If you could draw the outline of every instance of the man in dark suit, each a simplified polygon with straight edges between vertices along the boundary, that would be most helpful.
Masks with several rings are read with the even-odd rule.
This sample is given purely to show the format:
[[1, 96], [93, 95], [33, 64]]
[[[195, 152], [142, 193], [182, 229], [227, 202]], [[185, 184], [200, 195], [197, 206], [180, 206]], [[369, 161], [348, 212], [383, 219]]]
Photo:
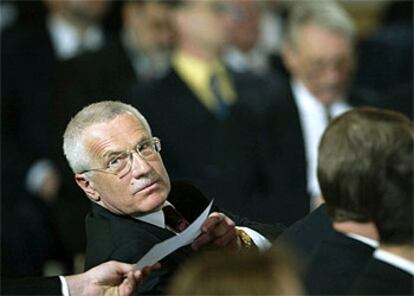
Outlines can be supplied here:
[[[218, 164], [218, 159], [228, 157], [221, 151], [222, 143], [217, 138], [223, 124], [231, 114], [235, 105], [240, 101], [249, 99], [261, 99], [257, 92], [261, 91], [259, 79], [248, 75], [237, 75], [229, 71], [222, 62], [220, 58], [221, 51], [227, 42], [226, 29], [226, 22], [227, 14], [225, 1], [179, 1], [173, 10], [173, 24], [177, 36], [175, 50], [172, 56], [172, 68], [164, 77], [150, 85], [143, 87], [139, 85], [132, 90], [128, 100], [133, 105], [138, 107], [146, 116], [151, 123], [154, 130], [163, 140], [163, 158], [169, 170], [171, 177], [190, 180], [210, 196], [214, 197], [219, 204], [227, 197], [223, 189], [224, 185], [222, 172]], [[185, 138], [176, 137], [180, 134], [185, 134]]]
[[313, 295], [338, 294], [346, 294], [356, 278], [371, 258], [374, 251], [377, 246], [378, 232], [374, 222], [374, 214], [379, 205], [383, 192], [380, 185], [382, 181], [381, 176], [387, 167], [387, 161], [399, 154], [400, 144], [401, 130], [409, 128], [409, 121], [399, 113], [373, 108], [356, 108], [335, 119], [328, 127], [323, 136], [319, 147], [318, 176], [324, 198], [335, 232], [320, 243], [313, 255], [306, 274], [306, 284], [309, 294]]
[[[368, 101], [365, 94], [350, 88], [350, 83], [354, 66], [354, 33], [352, 21], [345, 11], [333, 1], [301, 1], [292, 6], [286, 26], [286, 32], [282, 54], [283, 60], [290, 74], [290, 78], [278, 77], [269, 82], [266, 101], [251, 101], [236, 107], [245, 110], [240, 112], [239, 118], [250, 116], [250, 120], [233, 120], [245, 134], [256, 134], [258, 139], [255, 145], [259, 147], [257, 155], [252, 157], [252, 144], [256, 141], [242, 139], [230, 142], [230, 151], [238, 150], [244, 160], [231, 166], [233, 172], [226, 177], [235, 180], [233, 184], [244, 184], [245, 190], [237, 195], [238, 203], [228, 203], [239, 206], [236, 210], [241, 214], [254, 218], [262, 216], [269, 220], [274, 216], [288, 226], [303, 217], [320, 204], [320, 191], [316, 176], [317, 144], [330, 119], [357, 105]], [[252, 118], [253, 110], [257, 110], [258, 116]], [[257, 160], [262, 160], [258, 171], [256, 164]]]
[[390, 148], [391, 152], [381, 161], [384, 165], [379, 174], [379, 180], [377, 184], [379, 188], [379, 202], [374, 209], [374, 220], [380, 236], [380, 245], [367, 265], [354, 284], [351, 294], [364, 295], [414, 295], [414, 256], [413, 233], [413, 179], [414, 157], [413, 151], [414, 147], [414, 130], [410, 121], [406, 118], [394, 116], [390, 121], [390, 129], [395, 135]]
[[62, 131], [70, 119], [70, 114], [74, 113], [84, 105], [103, 98], [124, 98], [133, 83], [145, 83], [162, 77], [169, 68], [170, 53], [172, 42], [172, 37], [170, 9], [170, 4], [166, 1], [124, 1], [120, 9], [122, 27], [120, 31], [108, 37], [104, 46], [97, 51], [84, 54], [74, 60], [77, 76], [72, 80], [72, 85], [68, 86], [64, 98], [64, 102], [60, 102], [60, 112], [55, 118], [64, 117]]
[[10, 279], [2, 278], [1, 292], [5, 295], [62, 295], [66, 296], [85, 295], [95, 296], [102, 295], [130, 295], [138, 289], [145, 277], [153, 270], [159, 269], [159, 263], [150, 267], [146, 267], [142, 270], [134, 270], [134, 265], [114, 261], [104, 263], [89, 270], [83, 273], [74, 275], [54, 277], [32, 278]]
[[299, 263], [303, 270], [305, 271], [314, 251], [322, 241], [334, 233], [332, 222], [328, 214], [326, 204], [324, 203], [309, 214], [286, 229], [278, 238], [278, 242], [281, 242], [291, 248], [292, 252], [296, 254]]
[[[64, 137], [64, 152], [75, 175], [75, 180], [93, 203], [92, 210], [86, 220], [87, 241], [86, 266], [88, 268], [112, 259], [128, 262], [137, 262], [154, 245], [178, 233], [198, 216], [209, 202], [195, 187], [184, 184], [171, 184], [159, 152], [161, 148], [160, 140], [152, 135], [151, 130], [145, 118], [133, 107], [120, 102], [104, 101], [87, 106], [74, 117], [68, 125]], [[184, 247], [174, 252], [162, 261], [163, 268], [152, 275], [142, 288], [143, 293], [162, 293], [168, 279], [181, 262], [200, 249], [225, 249], [229, 251], [238, 251], [243, 247], [248, 248], [252, 247], [267, 248], [271, 242], [257, 231], [266, 232], [270, 240], [280, 234], [280, 229], [251, 223], [249, 221], [214, 211], [201, 226], [202, 233], [192, 244], [192, 248]], [[176, 222], [169, 222], [170, 215], [163, 211], [171, 205], [175, 210]]]

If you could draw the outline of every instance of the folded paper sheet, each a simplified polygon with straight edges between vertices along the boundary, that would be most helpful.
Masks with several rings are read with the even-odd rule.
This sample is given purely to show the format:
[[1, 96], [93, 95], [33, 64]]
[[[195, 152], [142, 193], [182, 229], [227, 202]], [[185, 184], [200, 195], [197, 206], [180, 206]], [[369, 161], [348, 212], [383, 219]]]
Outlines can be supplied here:
[[212, 200], [206, 208], [195, 221], [182, 232], [175, 236], [155, 245], [135, 264], [134, 268], [141, 269], [146, 266], [149, 266], [154, 264], [173, 252], [178, 249], [193, 242], [201, 233], [200, 227], [207, 218], [209, 214], [213, 202]]

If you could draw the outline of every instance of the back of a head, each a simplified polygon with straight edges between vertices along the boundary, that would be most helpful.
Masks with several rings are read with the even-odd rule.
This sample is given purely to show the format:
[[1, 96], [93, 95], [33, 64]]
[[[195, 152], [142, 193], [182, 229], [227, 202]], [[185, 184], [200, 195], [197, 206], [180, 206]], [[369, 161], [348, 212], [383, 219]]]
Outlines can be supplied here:
[[177, 273], [173, 280], [169, 290], [169, 295], [301, 295], [303, 291], [296, 272], [289, 257], [284, 250], [279, 249], [275, 249], [270, 252], [263, 253], [252, 251], [237, 253], [216, 252], [206, 253], [202, 255], [191, 259], [184, 264]]
[[379, 179], [379, 190], [381, 193], [380, 199], [374, 210], [374, 221], [377, 227], [382, 245], [402, 246], [402, 245], [414, 247], [413, 207], [414, 191], [413, 193], [414, 147], [414, 128], [408, 128], [401, 132], [398, 152], [385, 160], [385, 168], [380, 172]]
[[288, 18], [286, 25], [284, 39], [286, 44], [294, 48], [296, 42], [300, 37], [300, 32], [303, 27], [309, 24], [315, 25], [328, 31], [338, 32], [346, 36], [352, 41], [354, 37], [354, 25], [350, 17], [345, 10], [338, 5], [334, 0], [318, 0], [316, 1], [295, 1], [298, 3], [293, 3]]
[[373, 108], [356, 108], [335, 119], [329, 126], [322, 137], [319, 147], [318, 170], [318, 177], [323, 196], [326, 202], [329, 214], [334, 221], [339, 222], [347, 221], [364, 222], [373, 221], [375, 209], [379, 202], [380, 198], [384, 193], [381, 187], [383, 180], [383, 174], [387, 168], [388, 163], [395, 157], [401, 154], [401, 150], [405, 152], [410, 144], [412, 150], [412, 129], [410, 121], [401, 114], [395, 112]]

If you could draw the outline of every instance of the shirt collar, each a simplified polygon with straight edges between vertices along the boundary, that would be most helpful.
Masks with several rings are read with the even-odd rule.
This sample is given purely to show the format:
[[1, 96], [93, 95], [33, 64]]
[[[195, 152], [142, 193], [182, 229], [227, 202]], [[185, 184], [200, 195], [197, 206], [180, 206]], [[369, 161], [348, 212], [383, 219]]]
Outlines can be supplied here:
[[382, 261], [395, 267], [405, 271], [411, 274], [412, 275], [414, 275], [414, 262], [397, 255], [393, 254], [380, 248], [375, 251], [373, 256], [378, 260]]
[[[292, 80], [292, 87], [294, 98], [299, 109], [304, 112], [315, 112], [325, 114], [325, 108], [324, 104], [319, 101], [306, 87], [301, 81], [297, 80]], [[346, 102], [344, 98], [339, 98], [329, 106], [329, 111], [332, 117], [333, 118], [351, 109], [350, 105]]]
[[184, 76], [184, 79], [194, 84], [204, 84], [208, 85], [208, 82], [210, 78], [211, 73], [215, 67], [223, 71], [223, 67], [218, 60], [211, 62], [207, 62], [198, 58], [180, 51], [174, 53], [173, 58], [173, 63], [178, 72]]
[[377, 247], [378, 249], [378, 241], [371, 239], [367, 237], [363, 236], [353, 233], [345, 233], [345, 235], [349, 237], [359, 241], [372, 247], [376, 249]]
[[235, 103], [237, 99], [237, 96], [230, 78], [225, 67], [218, 59], [208, 62], [205, 61], [181, 51], [178, 51], [173, 54], [172, 61], [173, 66], [179, 76], [195, 94], [197, 99], [208, 109], [214, 111], [217, 105], [217, 101], [211, 90], [210, 85], [211, 74], [217, 74], [220, 78], [220, 88], [224, 95], [223, 99], [227, 104], [231, 105]]
[[70, 23], [69, 23], [62, 18], [57, 16], [50, 16], [47, 21], [47, 25], [55, 52], [58, 59], [63, 60], [72, 58], [78, 55], [82, 52], [82, 48], [90, 50], [97, 50], [103, 45], [104, 39], [102, 30], [97, 25], [88, 27], [82, 36]]
[[140, 47], [139, 40], [132, 35], [132, 32], [125, 30], [121, 32], [121, 42], [124, 49], [126, 53], [132, 64], [135, 73], [138, 78], [144, 80], [158, 79], [164, 76], [167, 72], [170, 67], [170, 52], [166, 50], [153, 50], [150, 52], [144, 52]]
[[142, 215], [133, 215], [132, 217], [135, 219], [154, 225], [161, 228], [166, 228], [165, 221], [164, 212], [163, 214], [162, 208], [168, 205], [173, 206], [169, 201], [165, 201], [161, 209], [157, 211]]

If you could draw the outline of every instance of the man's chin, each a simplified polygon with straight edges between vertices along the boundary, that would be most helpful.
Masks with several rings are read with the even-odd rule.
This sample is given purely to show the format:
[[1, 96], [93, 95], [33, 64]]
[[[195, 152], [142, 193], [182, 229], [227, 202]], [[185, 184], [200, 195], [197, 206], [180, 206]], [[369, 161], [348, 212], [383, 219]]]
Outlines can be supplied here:
[[154, 192], [154, 193], [147, 196], [145, 198], [142, 202], [143, 206], [143, 211], [148, 212], [154, 212], [162, 208], [163, 205], [166, 199], [165, 195], [161, 192]]
[[325, 105], [329, 105], [335, 102], [340, 96], [338, 93], [331, 93], [327, 94], [325, 93], [318, 96], [319, 101]]

